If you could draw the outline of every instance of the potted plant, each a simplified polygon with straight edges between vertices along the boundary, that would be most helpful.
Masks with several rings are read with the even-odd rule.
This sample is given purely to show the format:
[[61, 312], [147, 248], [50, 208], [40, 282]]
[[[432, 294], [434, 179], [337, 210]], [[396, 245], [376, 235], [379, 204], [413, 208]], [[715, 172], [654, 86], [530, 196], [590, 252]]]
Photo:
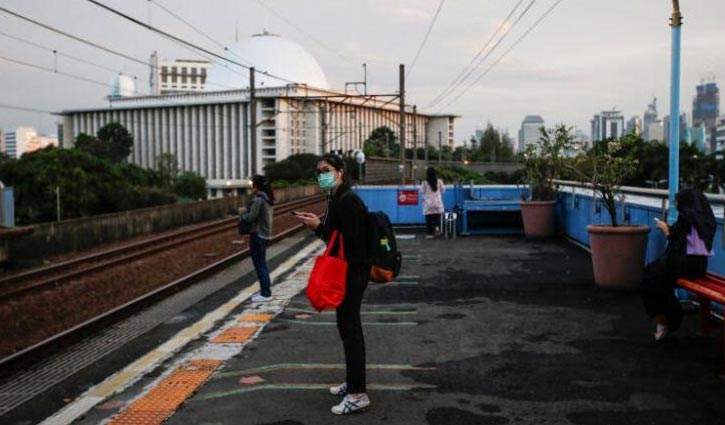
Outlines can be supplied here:
[[541, 135], [536, 145], [528, 145], [524, 153], [524, 167], [522, 179], [527, 188], [522, 194], [521, 211], [524, 227], [524, 231], [527, 237], [545, 238], [555, 236], [555, 209], [557, 192], [553, 181], [559, 177], [566, 160], [566, 154], [572, 150], [574, 146], [573, 128], [560, 124], [548, 129], [541, 127], [539, 131]]
[[589, 236], [595, 283], [605, 289], [635, 290], [641, 282], [646, 251], [647, 237], [651, 227], [644, 225], [621, 225], [617, 211], [617, 203], [622, 197], [620, 189], [622, 181], [636, 170], [637, 160], [622, 154], [623, 147], [632, 142], [629, 135], [619, 139], [612, 139], [601, 142], [588, 153], [576, 158], [576, 165], [570, 168], [583, 180], [589, 183], [593, 191], [595, 204], [600, 198], [601, 204], [608, 214], [610, 224], [587, 225]]

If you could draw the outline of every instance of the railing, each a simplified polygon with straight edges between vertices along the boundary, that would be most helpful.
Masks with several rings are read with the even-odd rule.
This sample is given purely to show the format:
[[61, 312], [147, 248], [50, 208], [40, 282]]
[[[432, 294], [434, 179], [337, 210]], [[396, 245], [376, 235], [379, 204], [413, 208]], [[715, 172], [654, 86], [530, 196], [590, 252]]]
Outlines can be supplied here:
[[[620, 201], [623, 206], [626, 201], [626, 195], [638, 195], [660, 199], [663, 213], [664, 215], [669, 207], [669, 191], [662, 189], [652, 189], [627, 186], [621, 186], [620, 189], [621, 196]], [[717, 205], [722, 207], [722, 219], [725, 224], [725, 195], [707, 193], [703, 193], [712, 205]], [[584, 183], [571, 181], [558, 180], [554, 180], [555, 184], [559, 186], [578, 188], [582, 188], [592, 190], [592, 185], [588, 183]], [[725, 231], [723, 237], [723, 246], [725, 246]], [[720, 212], [714, 208], [715, 213]]]

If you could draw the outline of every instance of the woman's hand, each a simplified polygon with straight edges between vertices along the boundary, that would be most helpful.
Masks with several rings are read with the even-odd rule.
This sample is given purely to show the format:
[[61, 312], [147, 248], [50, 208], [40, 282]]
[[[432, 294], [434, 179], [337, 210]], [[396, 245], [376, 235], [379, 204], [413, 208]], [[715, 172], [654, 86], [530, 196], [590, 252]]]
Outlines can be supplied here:
[[669, 228], [668, 224], [664, 221], [657, 221], [656, 226], [658, 230], [659, 230], [667, 236], [669, 236]]
[[320, 220], [318, 216], [312, 213], [304, 212], [298, 212], [292, 215], [299, 221], [305, 225], [308, 229], [313, 230], [317, 229], [320, 224]]
[[239, 209], [238, 207], [238, 212], [240, 215], [246, 212], [246, 207], [240, 207]]

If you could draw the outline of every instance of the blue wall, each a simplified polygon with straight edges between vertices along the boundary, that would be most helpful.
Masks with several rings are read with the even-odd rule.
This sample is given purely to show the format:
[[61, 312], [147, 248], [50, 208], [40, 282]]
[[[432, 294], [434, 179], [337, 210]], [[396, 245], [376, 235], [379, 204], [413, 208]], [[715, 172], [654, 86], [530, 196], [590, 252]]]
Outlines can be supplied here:
[[[557, 207], [557, 224], [559, 232], [586, 246], [589, 246], [589, 236], [586, 230], [587, 224], [610, 224], [609, 215], [598, 200], [595, 207], [592, 196], [562, 192], [559, 196]], [[425, 224], [425, 219], [422, 213], [422, 199], [419, 195], [418, 205], [406, 206], [399, 206], [397, 200], [398, 190], [418, 190], [418, 186], [410, 185], [406, 186], [360, 186], [355, 189], [371, 211], [385, 211], [395, 225]], [[666, 239], [662, 233], [656, 230], [654, 223], [654, 217], [662, 218], [661, 208], [626, 203], [623, 210], [618, 203], [618, 215], [620, 223], [631, 224], [646, 224], [652, 228], [648, 237], [646, 262], [651, 262], [657, 258], [665, 251]], [[725, 276], [725, 250], [723, 246], [723, 217], [716, 217], [718, 225], [714, 245], [715, 255], [709, 259], [709, 270]], [[519, 199], [519, 189], [515, 186], [474, 186], [474, 196], [485, 198], [496, 198]], [[445, 210], [452, 210], [456, 203], [461, 204], [465, 199], [469, 199], [469, 185], [459, 188], [449, 185], [443, 195]]]
[[[367, 205], [370, 211], [383, 211], [387, 214], [394, 225], [404, 225], [425, 224], [425, 218], [422, 211], [422, 196], [418, 196], [418, 205], [398, 205], [397, 196], [399, 190], [407, 190], [418, 191], [419, 186], [406, 185], [404, 186], [358, 186], [354, 189]], [[497, 198], [520, 199], [519, 189], [515, 186], [485, 186], [474, 186], [473, 195], [482, 198]], [[465, 199], [470, 199], [470, 186], [458, 187], [451, 185], [446, 185], [446, 189], [443, 195], [443, 201], [446, 211], [452, 211], [456, 204], [461, 205]]]
[[[568, 193], [560, 193], [557, 208], [557, 221], [558, 231], [565, 234], [583, 245], [589, 246], [589, 238], [586, 228], [586, 224], [610, 224], [609, 214], [601, 205], [601, 200], [597, 201], [599, 211], [597, 212], [591, 196]], [[666, 237], [655, 228], [654, 217], [662, 218], [661, 208], [626, 203], [622, 212], [621, 204], [618, 204], [618, 221], [627, 224], [644, 224], [652, 227], [648, 237], [646, 262], [648, 263], [656, 259], [664, 252], [666, 244]], [[723, 219], [716, 217], [718, 227], [714, 242], [715, 255], [709, 259], [708, 270], [725, 275], [725, 250], [723, 246]], [[629, 216], [629, 220], [624, 220], [625, 213]]]

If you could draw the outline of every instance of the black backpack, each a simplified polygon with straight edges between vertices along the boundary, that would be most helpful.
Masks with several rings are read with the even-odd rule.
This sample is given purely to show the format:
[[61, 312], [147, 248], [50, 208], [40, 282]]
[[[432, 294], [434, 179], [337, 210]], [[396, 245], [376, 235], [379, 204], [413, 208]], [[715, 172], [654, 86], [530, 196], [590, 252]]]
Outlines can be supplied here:
[[378, 283], [384, 283], [392, 281], [399, 274], [402, 263], [402, 257], [397, 248], [397, 244], [390, 220], [386, 214], [378, 211], [379, 212], [368, 212], [369, 253], [371, 262], [371, 268], [369, 280]]

